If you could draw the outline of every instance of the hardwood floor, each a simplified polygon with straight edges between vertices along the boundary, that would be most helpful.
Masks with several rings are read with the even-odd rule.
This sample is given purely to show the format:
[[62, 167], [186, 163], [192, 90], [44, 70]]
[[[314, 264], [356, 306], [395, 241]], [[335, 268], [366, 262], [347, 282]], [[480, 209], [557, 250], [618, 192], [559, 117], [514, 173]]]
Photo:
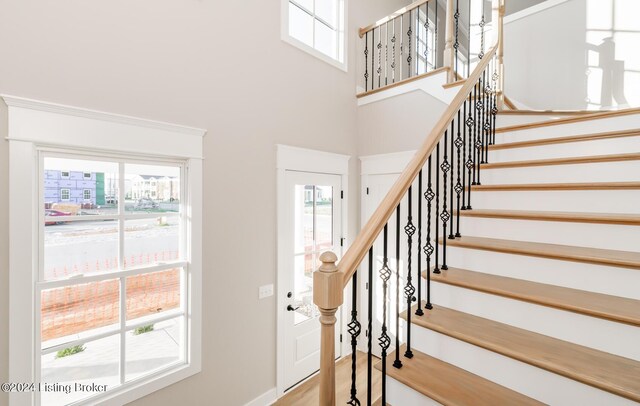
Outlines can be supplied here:
[[[307, 381], [288, 392], [273, 405], [278, 406], [285, 406], [294, 405], [299, 406], [312, 405], [314, 406], [318, 404], [318, 383], [319, 377], [316, 375]], [[349, 400], [351, 383], [351, 357], [349, 356], [336, 362], [336, 405], [345, 404]], [[358, 351], [356, 365], [357, 375], [356, 379], [358, 392], [357, 396], [362, 404], [366, 404], [367, 356], [367, 354]], [[373, 382], [372, 391], [372, 398], [376, 400], [380, 398], [381, 394], [381, 372], [372, 367], [372, 378]], [[380, 360], [374, 356], [372, 364], [374, 365]]]

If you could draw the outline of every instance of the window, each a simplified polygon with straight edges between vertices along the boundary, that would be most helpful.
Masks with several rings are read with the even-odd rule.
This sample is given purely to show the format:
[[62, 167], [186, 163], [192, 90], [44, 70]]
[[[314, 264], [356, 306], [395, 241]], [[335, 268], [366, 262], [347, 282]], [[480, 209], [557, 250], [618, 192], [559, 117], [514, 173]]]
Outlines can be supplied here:
[[84, 172], [83, 175], [84, 179], [91, 179], [92, 175], [91, 177], [91, 173]]
[[346, 0], [282, 0], [283, 16], [282, 39], [346, 71], [345, 52], [345, 20]]
[[[40, 224], [42, 257], [40, 261], [36, 296], [40, 298], [40, 306], [36, 310], [40, 333], [37, 343], [36, 374], [38, 381], [73, 385], [77, 383], [104, 385], [105, 391], [40, 392], [38, 405], [64, 405], [88, 399], [161, 371], [184, 365], [186, 358], [186, 301], [186, 275], [189, 267], [186, 261], [185, 209], [178, 203], [161, 207], [153, 201], [134, 202], [123, 197], [127, 179], [140, 175], [162, 175], [175, 179], [176, 193], [182, 197], [181, 181], [184, 171], [182, 162], [153, 162], [98, 156], [87, 157], [53, 152], [42, 152], [40, 174], [49, 173], [63, 166], [85, 174], [95, 173], [102, 177], [114, 180], [117, 199], [111, 211], [74, 208], [74, 204], [65, 205], [65, 210], [78, 213], [62, 219], [47, 209]], [[61, 200], [70, 200], [70, 189], [61, 189]], [[92, 189], [82, 189], [83, 200], [91, 200]], [[44, 202], [47, 188], [45, 182], [39, 199]], [[103, 181], [97, 188], [107, 188]]]
[[[56, 383], [62, 392], [9, 393], [9, 403], [32, 406], [64, 405], [125, 404], [180, 381], [201, 371], [202, 273], [202, 163], [204, 130], [3, 95], [9, 121], [14, 123], [9, 130], [10, 194], [9, 234], [13, 245], [10, 267], [9, 326], [10, 351], [9, 374], [14, 382]], [[133, 201], [133, 182], [143, 176], [174, 179], [175, 202]], [[61, 386], [65, 383], [94, 384], [95, 392], [78, 391], [77, 385]], [[89, 189], [96, 205], [83, 204], [83, 189]], [[99, 149], [95, 140], [109, 138], [109, 151]], [[59, 205], [62, 189], [69, 189], [69, 201]], [[84, 179], [83, 173], [91, 173], [91, 181]]]
[[70, 177], [69, 171], [63, 171], [59, 172], [61, 173], [61, 178], [66, 179]]
[[70, 200], [70, 189], [60, 189], [60, 200], [64, 202], [66, 202]]

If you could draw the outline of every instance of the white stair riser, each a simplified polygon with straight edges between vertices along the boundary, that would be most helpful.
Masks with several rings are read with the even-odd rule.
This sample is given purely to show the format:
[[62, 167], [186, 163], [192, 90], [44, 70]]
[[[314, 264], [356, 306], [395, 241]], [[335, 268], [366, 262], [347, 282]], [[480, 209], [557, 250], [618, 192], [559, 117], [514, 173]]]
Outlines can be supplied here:
[[568, 117], [565, 115], [561, 115], [557, 116], [551, 115], [524, 115], [498, 114], [496, 120], [496, 128], [532, 123], [546, 121], [554, 120]]
[[406, 406], [440, 406], [441, 404], [394, 379], [390, 377], [387, 377], [387, 404], [391, 405]]
[[565, 182], [572, 183], [595, 182], [611, 182], [640, 181], [640, 160], [635, 161], [591, 163], [583, 164], [559, 165], [488, 169], [481, 171], [481, 181], [483, 185], [496, 184], [551, 183]]
[[501, 385], [548, 404], [556, 406], [600, 406], [637, 405], [637, 403], [570, 379], [484, 349], [433, 331], [414, 325], [412, 329], [413, 340], [415, 349], [457, 366]]
[[472, 191], [471, 198], [471, 206], [475, 209], [533, 210], [544, 211], [592, 212], [613, 213], [640, 213], [640, 190], [579, 190], [557, 191]]
[[502, 133], [496, 133], [496, 141], [500, 143], [507, 142], [512, 142], [537, 139], [561, 137], [565, 136], [589, 134], [604, 132], [628, 130], [640, 128], [640, 115], [631, 115], [583, 121], [575, 123], [561, 124]]
[[640, 136], [634, 136], [630, 137], [623, 137], [586, 141], [543, 145], [519, 148], [513, 148], [494, 150], [489, 150], [488, 162], [506, 162], [541, 159], [548, 159], [568, 157], [577, 157], [613, 154], [618, 154], [640, 152]]
[[640, 270], [551, 259], [455, 247], [447, 247], [447, 264], [454, 267], [503, 276], [583, 290], [640, 300]]
[[526, 241], [555, 244], [608, 249], [626, 251], [640, 251], [640, 226], [562, 222], [500, 219], [490, 218], [461, 217], [461, 232], [463, 236], [472, 236], [522, 241]]
[[433, 283], [432, 301], [442, 306], [538, 333], [635, 360], [640, 360], [640, 348], [637, 344], [640, 340], [640, 328], [633, 326], [539, 305], [440, 283]]

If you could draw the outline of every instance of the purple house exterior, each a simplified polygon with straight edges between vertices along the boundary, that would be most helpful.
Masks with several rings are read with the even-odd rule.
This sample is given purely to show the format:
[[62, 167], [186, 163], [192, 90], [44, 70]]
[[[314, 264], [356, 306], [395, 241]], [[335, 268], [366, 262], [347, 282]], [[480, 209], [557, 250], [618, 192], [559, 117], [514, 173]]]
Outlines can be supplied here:
[[85, 204], [96, 205], [96, 173], [79, 172], [71, 171], [45, 170], [44, 187], [44, 193], [45, 203], [71, 203], [80, 205]]

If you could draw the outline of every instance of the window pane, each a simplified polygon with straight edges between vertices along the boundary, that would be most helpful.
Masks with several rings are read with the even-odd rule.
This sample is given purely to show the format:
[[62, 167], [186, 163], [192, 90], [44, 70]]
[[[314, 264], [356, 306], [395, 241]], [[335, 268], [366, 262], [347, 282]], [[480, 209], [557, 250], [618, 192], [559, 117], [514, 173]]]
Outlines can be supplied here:
[[313, 225], [314, 193], [314, 185], [295, 185], [294, 206], [294, 253], [301, 253], [313, 249], [314, 230]]
[[313, 302], [313, 273], [319, 265], [318, 257], [319, 253], [310, 252], [305, 254], [295, 256], [294, 261], [294, 307], [299, 307], [294, 314], [294, 322], [297, 324], [319, 315], [317, 308]]
[[[41, 381], [45, 384], [56, 384], [65, 389], [61, 391], [50, 390], [41, 392], [42, 399], [41, 404], [46, 406], [65, 405], [81, 400], [100, 393], [104, 393], [104, 390], [97, 392], [92, 392], [88, 389], [77, 391], [78, 385], [106, 385], [106, 390], [112, 389], [119, 385], [119, 351], [120, 335], [114, 335], [98, 340], [89, 342], [77, 347], [70, 347], [64, 351], [41, 356]], [[70, 390], [66, 394], [66, 388]]]
[[314, 0], [294, 0], [295, 4], [305, 9], [310, 13], [313, 13], [314, 8], [313, 6]]
[[100, 332], [96, 329], [108, 328], [117, 328], [119, 324], [119, 283], [117, 279], [95, 282], [41, 291], [41, 333], [42, 348], [48, 348], [55, 345], [85, 337], [89, 334], [95, 334]]
[[163, 368], [183, 361], [183, 321], [183, 317], [178, 318], [147, 325], [143, 327], [130, 331], [126, 333], [126, 362], [125, 366], [126, 376], [126, 381], [130, 381]]
[[330, 186], [316, 186], [316, 196], [315, 223], [316, 227], [315, 232], [316, 245], [315, 250], [327, 250], [333, 248], [333, 188]]
[[181, 258], [179, 246], [179, 240], [180, 218], [176, 215], [171, 216], [162, 216], [146, 219], [127, 220], [125, 223], [124, 262], [125, 268], [132, 268], [176, 260]]
[[315, 0], [315, 12], [316, 16], [322, 19], [333, 27], [335, 28], [337, 25], [337, 0]]
[[319, 51], [325, 54], [334, 59], [336, 58], [336, 48], [337, 44], [336, 39], [336, 32], [319, 21], [315, 19], [315, 48]]
[[180, 204], [180, 168], [175, 166], [149, 165], [125, 164], [125, 211], [128, 213], [150, 213], [179, 212]]
[[155, 314], [180, 307], [180, 269], [168, 270], [127, 277], [126, 281], [127, 303], [126, 311], [128, 320]]
[[114, 220], [96, 220], [98, 221], [50, 222], [45, 221], [44, 234], [44, 280], [60, 279], [81, 274], [88, 274], [118, 269], [118, 222]]
[[48, 216], [48, 222], [56, 222], [52, 217], [67, 215], [78, 215], [117, 214], [118, 178], [118, 163], [51, 157], [45, 157], [44, 162], [44, 172], [43, 176], [44, 188], [45, 216]]
[[312, 47], [313, 47], [313, 17], [295, 5], [291, 3], [289, 5], [289, 35], [294, 38]]

